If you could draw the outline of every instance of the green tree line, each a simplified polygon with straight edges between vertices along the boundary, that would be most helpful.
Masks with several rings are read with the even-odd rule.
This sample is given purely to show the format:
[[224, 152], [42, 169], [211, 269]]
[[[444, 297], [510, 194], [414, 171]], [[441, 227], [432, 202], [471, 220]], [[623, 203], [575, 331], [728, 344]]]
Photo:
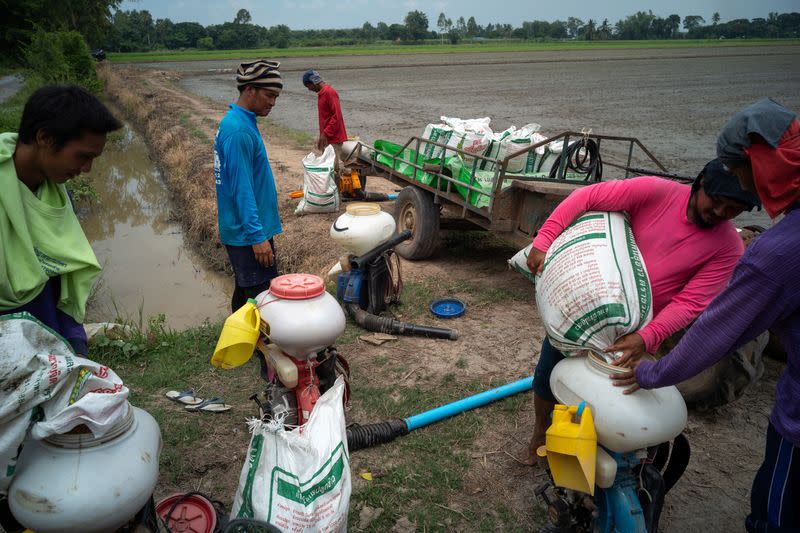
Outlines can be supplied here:
[[478, 24], [474, 17], [459, 17], [455, 22], [444, 13], [439, 13], [434, 30], [425, 14], [417, 10], [408, 13], [402, 24], [380, 22], [376, 25], [366, 22], [359, 28], [311, 30], [292, 30], [284, 25], [268, 27], [253, 24], [249, 11], [240, 9], [232, 21], [205, 27], [195, 22], [173, 22], [168, 19], [154, 19], [147, 10], [116, 11], [110, 21], [110, 29], [105, 44], [108, 50], [122, 52], [189, 48], [212, 49], [242, 49], [268, 47], [349, 45], [379, 41], [403, 43], [416, 43], [426, 40], [437, 40], [455, 43], [464, 40], [500, 39], [537, 40], [622, 40], [700, 38], [800, 38], [800, 13], [770, 13], [767, 18], [737, 19], [722, 23], [718, 12], [711, 15], [708, 21], [701, 15], [670, 15], [664, 18], [643, 10], [612, 23], [607, 19], [585, 21], [576, 17], [552, 21], [522, 21], [519, 26], [501, 23]]
[[89, 46], [95, 47], [104, 45], [112, 29], [112, 15], [118, 8], [122, 0], [60, 0], [56, 1], [38, 0], [13, 0], [8, 2], [0, 2], [2, 13], [0, 17], [0, 54], [4, 62], [20, 61], [24, 53], [24, 49], [32, 43], [37, 33], [76, 31], [81, 34]]
[[248, 49], [269, 47], [349, 45], [374, 42], [417, 43], [425, 41], [457, 43], [462, 40], [509, 39], [542, 41], [553, 40], [577, 40], [715, 38], [800, 38], [800, 13], [769, 13], [766, 18], [738, 19], [722, 23], [720, 13], [714, 13], [707, 19], [701, 15], [670, 15], [662, 18], [649, 11], [639, 11], [613, 23], [606, 19], [600, 20], [569, 17], [565, 20], [546, 21], [542, 20], [521, 21], [518, 26], [506, 23], [479, 24], [474, 17], [459, 17], [454, 21], [442, 12], [433, 26], [426, 14], [418, 10], [408, 12], [402, 23], [366, 22], [360, 27], [345, 29], [293, 30], [284, 24], [269, 27], [253, 24], [251, 14], [245, 9], [239, 9], [229, 22], [204, 26], [196, 22], [174, 22], [168, 18], [154, 19], [148, 10], [119, 10], [121, 0], [60, 0], [54, 3], [43, 0], [16, 0], [7, 4], [0, 26], [3, 57], [19, 60], [37, 32], [77, 31], [82, 34], [91, 48], [101, 47], [113, 52], [127, 52], [166, 49]]

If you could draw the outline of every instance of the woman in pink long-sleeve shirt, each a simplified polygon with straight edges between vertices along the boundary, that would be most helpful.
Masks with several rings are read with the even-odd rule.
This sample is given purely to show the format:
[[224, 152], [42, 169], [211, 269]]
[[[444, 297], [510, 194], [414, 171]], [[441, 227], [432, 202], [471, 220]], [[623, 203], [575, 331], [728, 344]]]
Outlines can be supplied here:
[[[654, 319], [639, 331], [621, 338], [607, 350], [622, 352], [621, 363], [640, 358], [645, 352], [653, 353], [666, 338], [690, 324], [726, 285], [744, 249], [742, 242], [730, 220], [745, 210], [758, 205], [758, 199], [740, 188], [716, 159], [706, 166], [692, 187], [656, 177], [646, 177], [604, 182], [582, 188], [574, 192], [558, 206], [537, 233], [528, 261], [531, 271], [537, 272], [549, 247], [558, 235], [575, 220], [587, 211], [622, 211], [628, 214], [636, 242], [643, 256], [652, 287]], [[535, 463], [535, 449], [543, 443], [550, 414], [556, 401], [549, 386], [550, 374], [554, 365], [564, 357], [545, 338], [534, 376], [535, 416], [534, 436], [525, 454], [526, 462]]]

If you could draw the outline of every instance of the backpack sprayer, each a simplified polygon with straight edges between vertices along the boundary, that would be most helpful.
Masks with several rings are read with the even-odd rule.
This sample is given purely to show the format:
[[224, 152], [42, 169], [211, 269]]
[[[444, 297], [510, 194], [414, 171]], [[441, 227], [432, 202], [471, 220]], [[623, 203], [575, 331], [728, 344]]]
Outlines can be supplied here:
[[337, 278], [337, 297], [354, 321], [369, 331], [455, 340], [460, 336], [457, 330], [424, 326], [402, 322], [392, 318], [379, 316], [386, 308], [388, 304], [399, 301], [399, 294], [402, 286], [399, 260], [393, 249], [398, 244], [412, 237], [411, 231], [406, 231], [380, 244], [361, 256], [349, 258], [348, 262], [342, 261], [342, 271]]

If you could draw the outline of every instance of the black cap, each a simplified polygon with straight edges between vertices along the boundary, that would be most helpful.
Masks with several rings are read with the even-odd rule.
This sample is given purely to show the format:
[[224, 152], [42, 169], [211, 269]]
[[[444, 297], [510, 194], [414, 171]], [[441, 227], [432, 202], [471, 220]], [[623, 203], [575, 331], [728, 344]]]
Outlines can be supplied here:
[[699, 181], [702, 177], [702, 185], [706, 194], [710, 196], [721, 196], [733, 199], [747, 206], [747, 210], [751, 210], [755, 207], [760, 207], [760, 202], [757, 196], [742, 189], [737, 177], [728, 171], [718, 159], [714, 159], [707, 164], [698, 176], [695, 183], [699, 183]]

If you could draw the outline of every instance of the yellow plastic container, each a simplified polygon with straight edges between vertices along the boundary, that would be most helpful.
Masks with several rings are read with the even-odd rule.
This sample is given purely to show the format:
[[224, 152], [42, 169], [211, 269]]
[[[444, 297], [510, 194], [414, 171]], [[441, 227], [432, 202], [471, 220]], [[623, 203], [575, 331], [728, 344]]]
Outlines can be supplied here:
[[211, 362], [215, 366], [226, 369], [230, 369], [240, 366], [248, 361], [252, 355], [259, 337], [261, 320], [255, 299], [248, 299], [245, 305], [227, 318], [220, 334]]
[[546, 433], [546, 453], [551, 472], [556, 485], [562, 487], [594, 495], [597, 452], [597, 437], [590, 408], [586, 406], [583, 410], [579, 419], [577, 418], [578, 406], [556, 405], [553, 414], [553, 421]]

